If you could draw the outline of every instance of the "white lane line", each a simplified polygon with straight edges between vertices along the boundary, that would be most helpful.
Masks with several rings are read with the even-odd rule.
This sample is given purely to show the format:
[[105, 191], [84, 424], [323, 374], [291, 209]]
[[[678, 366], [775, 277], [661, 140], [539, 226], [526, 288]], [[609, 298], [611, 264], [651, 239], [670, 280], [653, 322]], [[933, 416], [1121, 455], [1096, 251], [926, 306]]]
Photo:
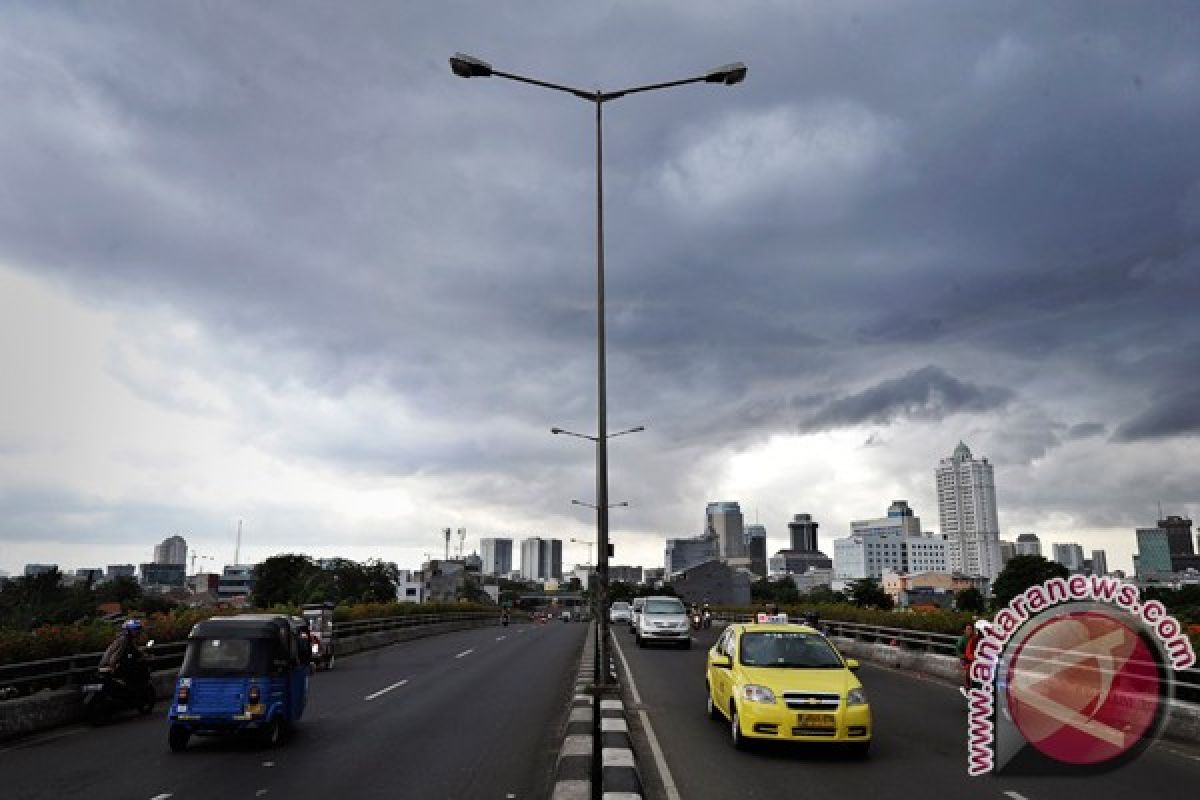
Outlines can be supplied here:
[[474, 649], [469, 649], [460, 653], [455, 656], [456, 659], [460, 659], [474, 652]]
[[[658, 741], [648, 715], [646, 711], [639, 708], [638, 712], [641, 723], [652, 752], [664, 789], [667, 800], [681, 800], [681, 796], [675, 784], [663, 752]], [[616, 651], [629, 683], [633, 699], [637, 705], [641, 706], [641, 699], [631, 670], [625, 657], [617, 636], [613, 636], [612, 640], [616, 647]]]
[[172, 793], [163, 793], [150, 798], [150, 800], [168, 800], [168, 798], [172, 797]]
[[506, 639], [508, 637], [504, 636], [500, 636], [496, 638], [496, 641], [502, 641]]
[[1028, 800], [1024, 796], [1015, 791], [1007, 791], [1003, 793], [1013, 800]]
[[364, 697], [364, 701], [371, 701], [384, 694], [402, 686], [409, 682], [406, 678], [380, 690]]

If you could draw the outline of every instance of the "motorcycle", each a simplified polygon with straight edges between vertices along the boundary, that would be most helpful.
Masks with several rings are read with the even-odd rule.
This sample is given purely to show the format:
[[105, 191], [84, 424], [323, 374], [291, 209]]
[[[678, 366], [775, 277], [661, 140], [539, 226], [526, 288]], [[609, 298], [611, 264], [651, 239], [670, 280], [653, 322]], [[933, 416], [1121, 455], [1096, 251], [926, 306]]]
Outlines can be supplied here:
[[510, 621], [508, 613], [501, 616], [501, 622], [502, 626], [507, 627]]
[[105, 723], [116, 713], [128, 709], [136, 710], [140, 714], [145, 715], [152, 712], [156, 699], [156, 695], [148, 667], [143, 663], [138, 662], [127, 668], [123, 676], [117, 677], [111, 668], [99, 668], [95, 679], [82, 687], [84, 712], [86, 720], [95, 726]]
[[700, 630], [701, 626], [701, 616], [697, 613], [692, 613], [691, 618], [692, 630]]
[[711, 611], [705, 610], [703, 616], [703, 628], [707, 629], [711, 628], [712, 622], [712, 615]]

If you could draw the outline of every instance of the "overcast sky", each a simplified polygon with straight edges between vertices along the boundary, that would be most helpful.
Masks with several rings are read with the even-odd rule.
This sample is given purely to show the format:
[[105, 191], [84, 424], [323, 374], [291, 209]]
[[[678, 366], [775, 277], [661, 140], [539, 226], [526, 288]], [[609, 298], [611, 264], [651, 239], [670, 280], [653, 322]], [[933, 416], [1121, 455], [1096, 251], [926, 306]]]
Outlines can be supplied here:
[[[569, 501], [594, 499], [594, 447], [548, 429], [595, 432], [594, 116], [584, 101], [497, 78], [459, 80], [446, 59], [461, 50], [511, 72], [606, 91], [690, 76], [739, 59], [750, 67], [742, 86], [697, 85], [623, 98], [605, 107], [610, 430], [642, 424], [648, 429], [610, 444], [612, 520], [617, 562], [661, 566], [664, 538], [700, 533], [706, 502], [736, 499], [782, 548], [792, 513], [812, 513], [827, 553], [852, 519], [881, 516], [893, 499], [907, 498], [930, 531], [938, 528], [933, 468], [961, 440], [994, 463], [1002, 536], [1034, 530], [1044, 539], [1107, 548], [1111, 567], [1129, 568], [1134, 529], [1164, 512], [1200, 515], [1200, 6], [1194, 3], [553, 2], [5, 4], [0, 34], [0, 569], [17, 572], [31, 560], [77, 567], [150, 560], [154, 543], [178, 532], [216, 568], [232, 560], [238, 519], [244, 520], [243, 561], [287, 551], [393, 560], [408, 568], [443, 548], [440, 529], [466, 527], [468, 551], [484, 536], [594, 538], [594, 515]], [[588, 549], [567, 543], [565, 562], [586, 561]]]

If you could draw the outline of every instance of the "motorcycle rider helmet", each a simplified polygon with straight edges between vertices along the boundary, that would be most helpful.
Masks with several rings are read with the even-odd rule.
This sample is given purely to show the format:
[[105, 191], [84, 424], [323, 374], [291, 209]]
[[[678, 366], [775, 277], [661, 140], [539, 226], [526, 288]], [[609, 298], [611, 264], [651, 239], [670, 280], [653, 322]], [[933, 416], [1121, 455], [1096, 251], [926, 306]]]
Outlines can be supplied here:
[[129, 619], [123, 623], [122, 628], [126, 631], [132, 633], [140, 633], [143, 627], [141, 621], [137, 619]]

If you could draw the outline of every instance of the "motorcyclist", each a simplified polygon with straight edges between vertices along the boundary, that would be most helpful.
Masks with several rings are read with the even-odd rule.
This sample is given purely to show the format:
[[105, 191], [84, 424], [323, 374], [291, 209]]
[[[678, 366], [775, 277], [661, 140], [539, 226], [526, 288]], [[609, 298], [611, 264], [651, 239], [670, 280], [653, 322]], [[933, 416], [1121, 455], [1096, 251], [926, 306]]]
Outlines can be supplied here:
[[510, 621], [510, 615], [509, 611], [507, 607], [501, 609], [501, 624], [506, 627]]
[[708, 602], [703, 603], [702, 618], [702, 623], [704, 628], [710, 628], [712, 623], [712, 613]]
[[127, 681], [145, 671], [144, 659], [138, 647], [138, 642], [143, 626], [139, 619], [129, 619], [122, 626], [121, 630], [102, 656], [99, 666], [100, 670], [109, 670], [117, 680]]

